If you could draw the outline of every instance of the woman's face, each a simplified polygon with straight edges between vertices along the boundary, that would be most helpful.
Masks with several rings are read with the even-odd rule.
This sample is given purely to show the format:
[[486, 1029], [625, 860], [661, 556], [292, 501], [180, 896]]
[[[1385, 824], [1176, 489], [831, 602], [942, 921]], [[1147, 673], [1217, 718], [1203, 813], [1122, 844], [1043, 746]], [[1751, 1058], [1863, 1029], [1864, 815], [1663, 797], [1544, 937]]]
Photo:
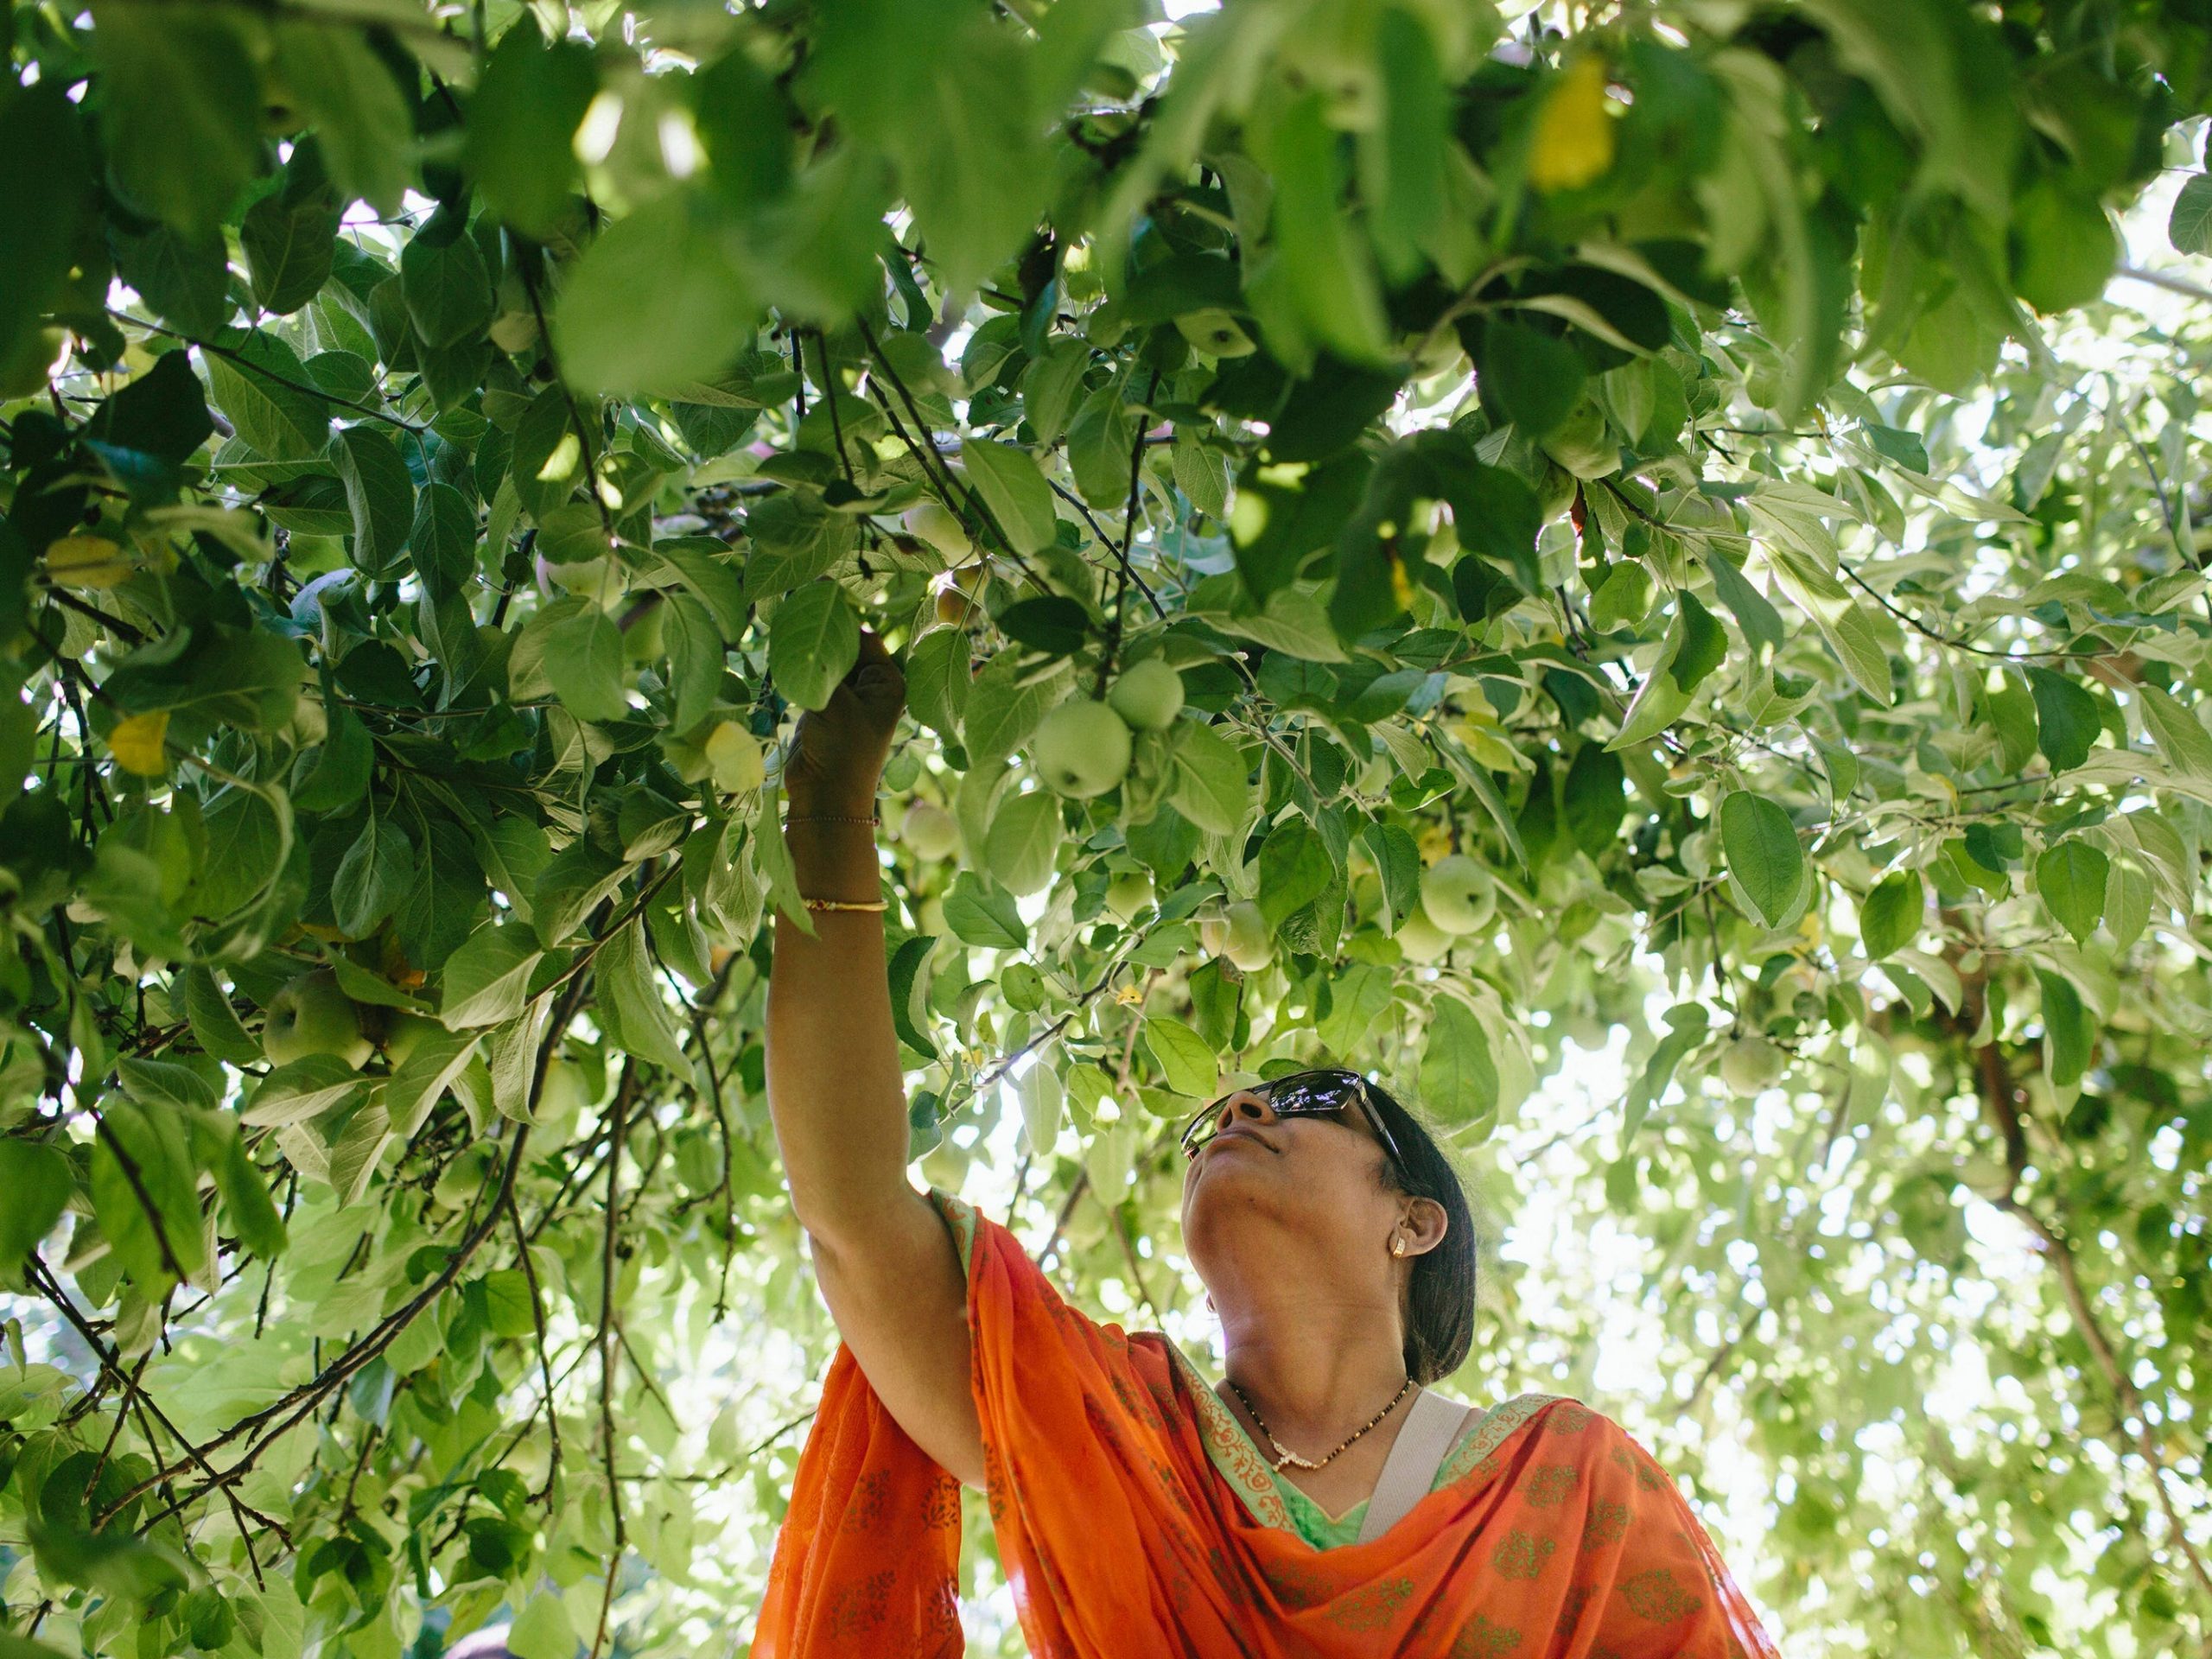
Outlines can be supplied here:
[[1335, 1264], [1388, 1274], [1389, 1242], [1407, 1201], [1385, 1179], [1386, 1152], [1366, 1114], [1355, 1100], [1331, 1116], [1277, 1116], [1262, 1090], [1243, 1090], [1216, 1108], [1217, 1132], [1186, 1167], [1182, 1202], [1185, 1248], [1201, 1278], [1213, 1287], [1236, 1280], [1240, 1250], [1256, 1248], [1281, 1253], [1278, 1266], [1308, 1259], [1335, 1277]]

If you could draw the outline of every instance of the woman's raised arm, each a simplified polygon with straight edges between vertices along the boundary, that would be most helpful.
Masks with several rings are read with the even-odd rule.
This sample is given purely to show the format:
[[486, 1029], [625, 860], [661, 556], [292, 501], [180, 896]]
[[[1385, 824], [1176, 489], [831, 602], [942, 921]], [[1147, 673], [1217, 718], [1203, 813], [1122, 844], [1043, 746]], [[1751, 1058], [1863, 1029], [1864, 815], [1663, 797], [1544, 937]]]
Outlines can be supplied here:
[[[841, 1333], [883, 1404], [917, 1445], [963, 1483], [983, 1485], [983, 1446], [970, 1388], [964, 1282], [954, 1242], [935, 1210], [906, 1179], [907, 1111], [890, 1007], [881, 915], [867, 912], [815, 912], [816, 938], [779, 914], [769, 994], [766, 1051], [768, 1099], [797, 1217], [809, 1235], [818, 1281]], [[873, 818], [876, 788], [903, 702], [903, 677], [876, 636], [863, 632], [861, 658], [823, 710], [802, 715], [785, 778], [789, 807], [786, 836], [802, 893], [810, 899], [872, 903], [880, 892]]]

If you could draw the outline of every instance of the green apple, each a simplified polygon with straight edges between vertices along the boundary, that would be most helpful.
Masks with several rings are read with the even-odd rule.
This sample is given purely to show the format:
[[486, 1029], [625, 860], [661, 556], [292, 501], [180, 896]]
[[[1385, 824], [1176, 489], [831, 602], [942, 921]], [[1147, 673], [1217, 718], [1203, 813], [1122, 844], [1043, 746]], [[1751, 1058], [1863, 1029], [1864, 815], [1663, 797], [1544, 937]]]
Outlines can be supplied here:
[[1048, 714], [1033, 738], [1032, 754], [1039, 774], [1056, 792], [1075, 798], [1094, 798], [1116, 787], [1128, 773], [1133, 753], [1129, 728], [1109, 705], [1087, 697], [1077, 696], [1061, 703]]
[[423, 1040], [435, 1035], [445, 1035], [445, 1027], [435, 1019], [404, 1010], [391, 1012], [386, 1022], [383, 1046], [385, 1053], [395, 1071], [408, 1059]]
[[[664, 654], [664, 626], [666, 605], [664, 601], [655, 603], [638, 615], [621, 630], [623, 658], [626, 663], [639, 664], [655, 661]], [[625, 594], [625, 602], [635, 600], [638, 596]]]
[[263, 1039], [264, 1053], [274, 1066], [318, 1055], [336, 1056], [355, 1069], [366, 1063], [373, 1049], [362, 1032], [355, 1007], [344, 995], [329, 969], [315, 969], [296, 978], [277, 992], [267, 1007]]
[[1258, 904], [1246, 900], [1230, 904], [1226, 912], [1227, 932], [1224, 952], [1240, 970], [1253, 973], [1270, 964], [1275, 951], [1272, 931]]
[[1154, 731], [1165, 729], [1173, 722], [1185, 702], [1181, 675], [1163, 659], [1154, 656], [1134, 664], [1119, 677], [1109, 691], [1108, 700], [1114, 711], [1133, 729]]
[[714, 727], [703, 747], [716, 786], [726, 792], [742, 793], [759, 787], [765, 776], [765, 763], [760, 743], [741, 723], [726, 719]]
[[1217, 358], [1235, 358], [1252, 353], [1257, 347], [1230, 312], [1224, 308], [1211, 308], [1178, 315], [1174, 320], [1177, 328], [1195, 349]]
[[1541, 518], [1548, 523], [1567, 513], [1572, 507], [1580, 482], [1577, 476], [1555, 462], [1547, 461], [1545, 474], [1538, 486]]
[[1755, 1096], [1778, 1082], [1789, 1065], [1789, 1053], [1763, 1036], [1747, 1035], [1736, 1039], [1723, 1052], [1718, 1065], [1723, 1082], [1732, 1094], [1743, 1099]]
[[1604, 412], [1593, 400], [1585, 397], [1559, 429], [1540, 442], [1540, 447], [1558, 465], [1581, 480], [1596, 480], [1618, 472], [1619, 466], [1618, 446], [1609, 431]]
[[925, 799], [917, 798], [909, 804], [900, 823], [899, 837], [912, 850], [918, 860], [934, 864], [953, 855], [959, 845], [960, 835], [957, 819], [943, 807]]
[[1408, 960], [1421, 963], [1432, 963], [1442, 958], [1450, 949], [1453, 939], [1433, 922], [1422, 909], [1416, 907], [1400, 926], [1395, 937], [1403, 955]]
[[1133, 920], [1137, 914], [1154, 902], [1154, 885], [1149, 874], [1141, 871], [1117, 874], [1108, 887], [1104, 900], [1107, 910], [1125, 924]]
[[1454, 935], [1471, 934], [1484, 925], [1495, 913], [1495, 882], [1487, 871], [1465, 855], [1452, 854], [1436, 862], [1423, 875], [1421, 907], [1431, 922], [1444, 933]]
[[546, 579], [566, 591], [594, 601], [604, 606], [620, 598], [624, 577], [618, 560], [609, 554], [562, 564], [541, 559], [540, 563]]
[[957, 517], [938, 501], [929, 499], [907, 509], [901, 517], [902, 526], [910, 533], [954, 560], [964, 560], [973, 556], [974, 543]]

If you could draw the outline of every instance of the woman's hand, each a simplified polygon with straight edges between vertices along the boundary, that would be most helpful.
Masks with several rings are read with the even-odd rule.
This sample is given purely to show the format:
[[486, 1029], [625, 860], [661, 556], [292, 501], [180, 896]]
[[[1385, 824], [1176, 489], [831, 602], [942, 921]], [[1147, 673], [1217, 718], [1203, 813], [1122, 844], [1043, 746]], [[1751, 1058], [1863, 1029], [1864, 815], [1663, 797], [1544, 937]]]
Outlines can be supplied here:
[[821, 711], [804, 711], [798, 722], [785, 771], [785, 791], [796, 811], [863, 817], [873, 815], [876, 790], [904, 703], [903, 674], [875, 632], [861, 630], [858, 659]]

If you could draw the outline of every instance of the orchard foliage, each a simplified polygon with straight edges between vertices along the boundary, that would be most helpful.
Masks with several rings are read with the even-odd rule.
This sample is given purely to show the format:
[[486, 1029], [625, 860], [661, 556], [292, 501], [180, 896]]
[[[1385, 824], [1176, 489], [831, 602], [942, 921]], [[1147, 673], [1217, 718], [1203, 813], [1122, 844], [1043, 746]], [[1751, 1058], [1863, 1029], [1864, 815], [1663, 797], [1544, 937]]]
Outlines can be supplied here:
[[[1688, 1471], [1726, 1440], [1772, 1484], [1764, 1599], [1800, 1652], [2201, 1652], [2212, 1624], [2204, 1458], [2212, 931], [2198, 908], [2212, 802], [2197, 322], [2164, 335], [2101, 298], [2122, 252], [2114, 216], [2184, 160], [2173, 245], [2212, 252], [2212, 192], [2190, 152], [2212, 39], [2197, 8], [2141, 0], [1695, 0], [1553, 8], [1425, 0], [1249, 0], [1173, 25], [1127, 0], [855, 0], [755, 6], [18, 3], [0, 118], [0, 1278], [16, 1292], [0, 1378], [1, 1654], [424, 1656], [495, 1616], [524, 1659], [741, 1643], [825, 1335], [761, 1102], [765, 915], [797, 900], [778, 829], [779, 745], [879, 631], [904, 663], [913, 721], [886, 779], [890, 974], [923, 1174], [957, 1188], [985, 1146], [1015, 1147], [1016, 1212], [1087, 1302], [1179, 1319], [1173, 1127], [1224, 1078], [1327, 1059], [1379, 1069], [1445, 1125], [1509, 1216], [1554, 1143], [1561, 1212], [1644, 1243], [1656, 1440]], [[1541, 1329], [1503, 1276], [1462, 1390], [1586, 1387], [1605, 1289]], [[1560, 1123], [1542, 1080], [1613, 1043], [1630, 1087], [1593, 1124]], [[1996, 1382], [1963, 1428], [1922, 1405], [1969, 1349]]]

